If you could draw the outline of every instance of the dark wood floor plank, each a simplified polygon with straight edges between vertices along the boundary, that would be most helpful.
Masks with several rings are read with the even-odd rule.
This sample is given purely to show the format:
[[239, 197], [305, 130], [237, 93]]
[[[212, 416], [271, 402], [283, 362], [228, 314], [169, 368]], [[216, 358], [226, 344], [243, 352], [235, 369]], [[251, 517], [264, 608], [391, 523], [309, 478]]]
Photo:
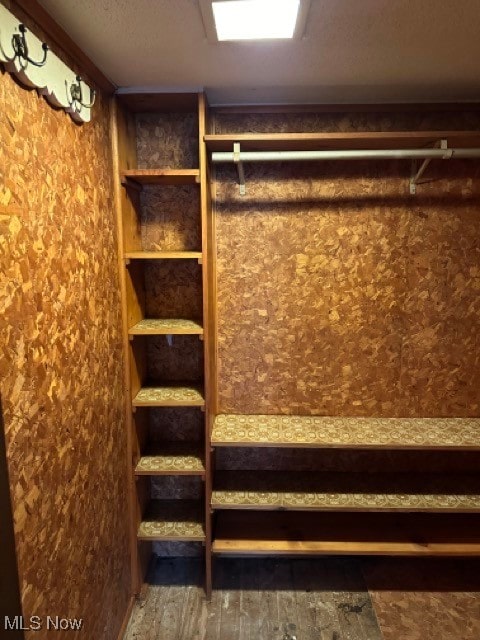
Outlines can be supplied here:
[[136, 606], [124, 640], [294, 640], [382, 640], [364, 580], [355, 561], [331, 559], [243, 558], [216, 559], [212, 600], [208, 603], [201, 587], [202, 571], [200, 560], [170, 558], [157, 561], [151, 576], [145, 599]]

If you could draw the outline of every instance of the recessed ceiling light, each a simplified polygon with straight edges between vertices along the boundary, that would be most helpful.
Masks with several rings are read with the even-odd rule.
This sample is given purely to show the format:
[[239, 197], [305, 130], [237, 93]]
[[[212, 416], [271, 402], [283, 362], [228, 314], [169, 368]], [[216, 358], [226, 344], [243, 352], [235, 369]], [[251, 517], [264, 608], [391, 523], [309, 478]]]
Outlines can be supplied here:
[[213, 42], [228, 41], [290, 39], [302, 35], [305, 23], [306, 13], [311, 0], [200, 0], [200, 4], [208, 39]]
[[293, 38], [299, 7], [299, 0], [224, 0], [222, 1], [214, 1], [212, 5], [217, 33], [219, 41], [232, 40], [273, 39]]

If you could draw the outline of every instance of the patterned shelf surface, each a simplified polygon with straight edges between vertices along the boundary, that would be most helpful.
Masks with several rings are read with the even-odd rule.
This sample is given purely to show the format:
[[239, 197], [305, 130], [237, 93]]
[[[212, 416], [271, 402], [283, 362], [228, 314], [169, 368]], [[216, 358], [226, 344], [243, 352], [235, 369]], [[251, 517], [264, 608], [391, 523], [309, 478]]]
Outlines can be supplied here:
[[203, 335], [203, 329], [201, 325], [194, 321], [185, 319], [143, 319], [129, 329], [129, 335], [170, 335], [176, 334], [193, 335]]
[[377, 418], [253, 415], [217, 415], [212, 435], [212, 445], [217, 446], [254, 446], [299, 447], [385, 448], [428, 449], [465, 449], [480, 450], [480, 418]]
[[132, 404], [136, 407], [147, 406], [204, 406], [205, 402], [202, 392], [199, 387], [191, 385], [187, 386], [180, 386], [173, 385], [162, 387], [145, 387], [140, 390], [134, 399]]
[[206, 473], [202, 456], [200, 443], [170, 442], [160, 442], [152, 445], [149, 449], [140, 459], [135, 470], [136, 475], [198, 475], [202, 476]]
[[147, 540], [200, 541], [205, 540], [204, 515], [201, 502], [192, 500], [152, 500], [138, 529], [138, 540]]
[[480, 512], [480, 476], [472, 475], [372, 473], [310, 473], [249, 471], [245, 472], [220, 472], [216, 473], [212, 498], [212, 507], [219, 509], [266, 509], [364, 511], [377, 511]]

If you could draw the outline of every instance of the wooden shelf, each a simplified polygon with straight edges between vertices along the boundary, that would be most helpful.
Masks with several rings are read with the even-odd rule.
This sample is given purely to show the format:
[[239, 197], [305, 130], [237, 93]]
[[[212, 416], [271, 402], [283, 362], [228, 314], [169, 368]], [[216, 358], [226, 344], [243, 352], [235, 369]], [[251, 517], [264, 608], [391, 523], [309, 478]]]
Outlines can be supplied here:
[[212, 446], [245, 447], [282, 447], [380, 449], [468, 450], [480, 450], [480, 419], [476, 418], [374, 418], [255, 415], [218, 415], [215, 420], [212, 436]]
[[456, 512], [472, 513], [480, 511], [480, 479], [478, 474], [465, 475], [388, 473], [321, 473], [299, 472], [228, 471], [216, 473], [212, 498], [212, 507], [216, 509], [231, 509], [352, 511]]
[[184, 475], [205, 476], [205, 468], [200, 443], [170, 442], [160, 442], [152, 444], [138, 462], [135, 469], [136, 476], [145, 475], [149, 476], [156, 475]]
[[221, 512], [217, 516], [212, 552], [219, 554], [250, 555], [260, 554], [283, 555], [304, 555], [323, 554], [346, 555], [454, 556], [480, 556], [480, 517], [473, 515], [424, 515], [365, 514], [360, 518], [354, 514], [335, 514], [301, 513]]
[[188, 384], [183, 386], [179, 385], [157, 386], [153, 387], [149, 386], [140, 389], [132, 403], [133, 407], [148, 407], [163, 406], [167, 407], [182, 406], [197, 406], [202, 407], [206, 404], [200, 387]]
[[203, 509], [200, 501], [182, 500], [151, 500], [138, 530], [137, 538], [141, 541], [205, 541], [205, 531], [203, 521]]
[[133, 182], [137, 185], [180, 185], [197, 184], [199, 181], [200, 173], [199, 169], [138, 169], [134, 170], [125, 170], [121, 172], [121, 183], [128, 186], [129, 182]]
[[128, 330], [129, 335], [203, 335], [203, 327], [195, 321], [184, 319], [143, 319]]
[[433, 146], [439, 139], [447, 139], [450, 147], [475, 147], [480, 146], [480, 131], [408, 131], [402, 132], [308, 133], [280, 133], [256, 134], [250, 133], [234, 134], [213, 134], [204, 136], [208, 151], [233, 151], [233, 143], [239, 142], [243, 151], [329, 150], [356, 149], [397, 149], [420, 148]]
[[176, 259], [180, 260], [189, 259], [187, 260], [193, 259], [198, 260], [201, 264], [202, 257], [202, 253], [193, 251], [132, 251], [124, 253], [124, 258], [126, 261], [133, 260], [167, 260]]

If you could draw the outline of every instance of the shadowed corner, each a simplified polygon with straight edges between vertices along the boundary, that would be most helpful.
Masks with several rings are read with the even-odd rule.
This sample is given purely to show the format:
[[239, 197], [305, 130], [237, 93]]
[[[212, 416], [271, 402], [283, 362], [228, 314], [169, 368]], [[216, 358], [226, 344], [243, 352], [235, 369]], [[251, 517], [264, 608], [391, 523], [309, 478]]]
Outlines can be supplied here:
[[[10, 497], [5, 438], [3, 411], [0, 396], [0, 542], [0, 637], [18, 640], [25, 638], [24, 632], [19, 628], [12, 628], [25, 626], [21, 623], [22, 611], [20, 593], [13, 523], [13, 517]], [[7, 626], [7, 617], [11, 625]]]

